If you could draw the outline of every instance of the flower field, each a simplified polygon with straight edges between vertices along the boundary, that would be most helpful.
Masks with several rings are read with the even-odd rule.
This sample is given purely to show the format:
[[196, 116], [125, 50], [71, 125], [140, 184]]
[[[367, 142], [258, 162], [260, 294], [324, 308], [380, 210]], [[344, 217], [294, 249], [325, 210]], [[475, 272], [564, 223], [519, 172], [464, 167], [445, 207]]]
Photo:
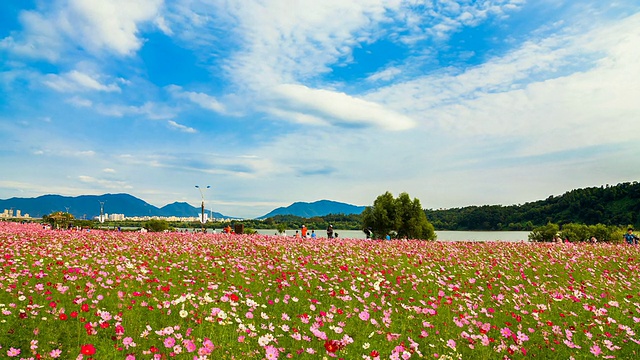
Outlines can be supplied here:
[[640, 248], [626, 245], [471, 242], [371, 241], [343, 239], [305, 240], [272, 236], [170, 233], [73, 232], [44, 230], [39, 226], [0, 222], [0, 358], [31, 359], [332, 359], [510, 359], [533, 358], [543, 359], [640, 358]]

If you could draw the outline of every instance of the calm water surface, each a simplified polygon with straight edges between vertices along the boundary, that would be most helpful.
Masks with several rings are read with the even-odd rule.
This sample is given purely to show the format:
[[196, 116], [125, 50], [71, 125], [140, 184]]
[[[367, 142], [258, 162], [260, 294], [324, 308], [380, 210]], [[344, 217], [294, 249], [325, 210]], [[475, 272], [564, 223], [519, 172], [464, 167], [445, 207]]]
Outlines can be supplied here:
[[[436, 231], [438, 241], [507, 241], [512, 242], [523, 241], [527, 241], [530, 232], [526, 231]], [[338, 229], [333, 232], [338, 234], [340, 238], [366, 239], [366, 235], [361, 231], [357, 230], [340, 230]], [[273, 229], [258, 229], [257, 232], [264, 235], [277, 235], [277, 230]], [[326, 238], [326, 230], [323, 229], [316, 232], [319, 238]], [[295, 230], [286, 230], [286, 236], [295, 236]]]

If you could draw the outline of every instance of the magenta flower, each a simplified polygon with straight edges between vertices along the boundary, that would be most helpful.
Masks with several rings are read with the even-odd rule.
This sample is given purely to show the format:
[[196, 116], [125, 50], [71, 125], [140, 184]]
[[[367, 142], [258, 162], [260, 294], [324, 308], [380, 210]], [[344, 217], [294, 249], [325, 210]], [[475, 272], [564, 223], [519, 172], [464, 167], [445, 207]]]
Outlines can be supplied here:
[[168, 337], [166, 338], [165, 338], [163, 343], [166, 348], [172, 348], [175, 344], [176, 343], [174, 338], [172, 337]]
[[512, 337], [513, 333], [509, 328], [505, 327], [500, 330], [501, 335], [506, 338]]

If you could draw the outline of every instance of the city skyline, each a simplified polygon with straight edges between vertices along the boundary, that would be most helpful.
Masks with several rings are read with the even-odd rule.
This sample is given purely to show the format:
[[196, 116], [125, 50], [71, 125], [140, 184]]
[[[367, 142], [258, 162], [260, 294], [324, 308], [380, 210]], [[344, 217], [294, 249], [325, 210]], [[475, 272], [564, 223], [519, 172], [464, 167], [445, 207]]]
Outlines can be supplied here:
[[[639, 180], [640, 176], [640, 85], [640, 3], [631, 0], [609, 1], [494, 0], [486, 1], [317, 1], [118, 0], [11, 0], [0, 3], [0, 163], [5, 170], [0, 178], [0, 198], [117, 193], [129, 193], [156, 206], [182, 200], [197, 208], [203, 199], [213, 211], [251, 219], [278, 207], [323, 199], [368, 206], [384, 191], [420, 198], [423, 208], [450, 208], [477, 205], [510, 205], [535, 201], [573, 189]], [[195, 185], [210, 189], [201, 194]]]

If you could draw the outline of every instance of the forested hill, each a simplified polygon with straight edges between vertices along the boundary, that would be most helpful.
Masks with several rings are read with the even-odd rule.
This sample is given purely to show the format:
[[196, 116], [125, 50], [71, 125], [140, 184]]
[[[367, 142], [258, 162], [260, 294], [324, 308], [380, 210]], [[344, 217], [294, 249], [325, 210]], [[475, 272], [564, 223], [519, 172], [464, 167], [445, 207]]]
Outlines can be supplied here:
[[594, 187], [572, 190], [560, 196], [551, 196], [545, 200], [510, 206], [495, 205], [473, 206], [440, 210], [425, 209], [428, 220], [439, 230], [530, 230], [537, 226], [541, 226], [550, 222], [559, 224], [574, 223], [589, 225], [599, 224], [628, 226], [633, 225], [640, 226], [640, 183], [634, 181], [633, 183], [623, 183], [613, 186]]

